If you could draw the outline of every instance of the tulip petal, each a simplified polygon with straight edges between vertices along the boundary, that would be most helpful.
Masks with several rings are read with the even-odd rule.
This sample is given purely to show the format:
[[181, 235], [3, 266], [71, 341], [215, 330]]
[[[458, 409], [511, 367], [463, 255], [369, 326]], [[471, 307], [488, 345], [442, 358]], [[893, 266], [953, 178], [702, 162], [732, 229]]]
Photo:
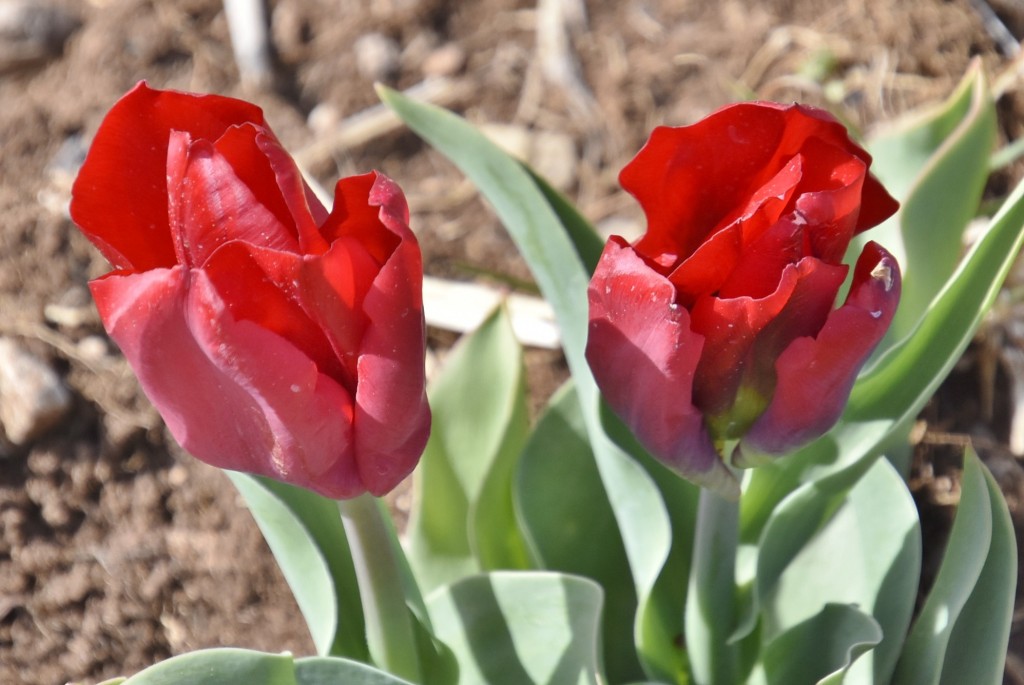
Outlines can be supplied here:
[[337, 307], [337, 298], [310, 297], [303, 275], [306, 269], [306, 260], [298, 255], [235, 241], [224, 245], [210, 256], [203, 270], [234, 320], [251, 322], [289, 341], [316, 363], [320, 371], [327, 374], [352, 393], [356, 384], [354, 362], [347, 369], [335, 353], [334, 346], [316, 320], [318, 307]]
[[318, 372], [314, 363], [289, 342], [251, 322], [234, 320], [204, 273], [178, 267], [128, 275], [115, 272], [90, 284], [108, 332], [121, 348], [148, 395], [183, 448], [212, 465], [264, 475], [312, 489], [328, 497], [352, 497], [366, 490], [353, 463], [351, 430], [352, 402], [347, 392], [327, 376]]
[[[761, 236], [775, 224], [788, 204], [802, 176], [802, 160], [798, 155], [766, 184], [758, 189], [742, 212], [726, 226], [716, 231], [672, 272], [670, 278], [677, 288], [677, 303], [690, 308], [700, 295], [709, 295], [725, 287], [727, 282], [736, 278], [737, 266], [745, 247], [760, 240]], [[760, 288], [756, 291], [766, 295], [775, 287], [781, 267], [776, 273], [770, 288]]]
[[[871, 156], [849, 139], [846, 129], [826, 112], [798, 105], [788, 106], [764, 102], [733, 104], [688, 127], [656, 127], [645, 146], [620, 174], [620, 185], [637, 198], [647, 216], [648, 232], [637, 244], [638, 251], [652, 259], [666, 254], [684, 257], [693, 253], [705, 240], [714, 227], [731, 220], [728, 215], [738, 207], [746, 207], [749, 199], [806, 147], [809, 139], [817, 141], [825, 148], [833, 148], [870, 166]], [[871, 175], [863, 181], [861, 209], [857, 217], [855, 233], [880, 223], [894, 213], [899, 205]], [[803, 161], [805, 168], [828, 167], [811, 157]]]
[[817, 336], [796, 338], [776, 360], [777, 385], [771, 403], [740, 443], [736, 458], [745, 465], [754, 465], [773, 455], [781, 455], [822, 435], [837, 421], [848, 398], [859, 369], [886, 332], [897, 307], [900, 291], [900, 273], [896, 258], [872, 241], [866, 245], [856, 265], [852, 287], [845, 304], [831, 313]]
[[114, 105], [97, 132], [89, 153], [72, 189], [71, 215], [73, 220], [114, 266], [120, 269], [143, 270], [174, 266], [175, 254], [169, 228], [166, 171], [166, 161], [170, 134], [175, 130], [189, 133], [192, 138], [216, 140], [230, 127], [248, 122], [263, 125], [262, 111], [254, 105], [226, 97], [153, 90], [142, 81]]
[[[711, 417], [724, 416], [733, 405], [742, 384], [764, 396], [769, 397], [775, 382], [774, 369], [758, 367], [758, 362], [771, 363], [794, 338], [816, 332], [826, 319], [846, 272], [846, 266], [828, 264], [812, 258], [805, 258], [795, 265], [788, 265], [782, 274], [776, 291], [763, 298], [740, 297], [728, 299], [709, 297], [699, 300], [691, 312], [693, 330], [704, 336], [706, 348], [715, 352], [704, 355], [697, 369], [694, 391], [694, 403]], [[745, 408], [743, 418], [750, 420], [749, 409]], [[742, 430], [746, 427], [737, 425], [729, 430]]]
[[586, 354], [597, 383], [609, 405], [653, 455], [686, 478], [720, 492], [738, 494], [737, 481], [721, 461], [703, 424], [703, 416], [690, 400], [696, 367], [705, 343], [702, 337], [691, 330], [689, 312], [674, 303], [675, 289], [667, 279], [652, 269], [621, 238], [613, 237], [606, 246], [589, 287], [590, 323]]
[[[414, 468], [426, 444], [430, 427], [430, 411], [427, 402], [423, 369], [425, 361], [425, 326], [422, 310], [422, 261], [415, 237], [408, 226], [408, 209], [404, 195], [392, 180], [380, 173], [340, 180], [335, 196], [344, 199], [344, 207], [350, 216], [363, 216], [354, 190], [369, 180], [373, 183], [362, 197], [363, 206], [374, 208], [374, 220], [358, 219], [360, 240], [375, 257], [383, 257], [383, 265], [362, 302], [367, 322], [358, 362], [359, 379], [356, 396], [354, 441], [359, 472], [370, 493], [380, 495], [390, 490]], [[343, 235], [352, 235], [354, 231], [344, 224], [339, 227]], [[386, 232], [373, 229], [375, 223], [386, 228]], [[336, 199], [335, 212], [341, 203]]]
[[[224, 136], [234, 153], [244, 146], [242, 136], [248, 136], [248, 162], [245, 174], [257, 187], [252, 188], [236, 174], [233, 164], [243, 160], [229, 160], [208, 140], [190, 140], [187, 133], [171, 132], [167, 155], [167, 181], [169, 202], [170, 228], [180, 264], [201, 268], [212, 253], [226, 242], [237, 240], [295, 253], [299, 247], [293, 221], [283, 206], [280, 189], [274, 183], [267, 193], [266, 178], [260, 179], [256, 172], [260, 165], [266, 168], [266, 164], [255, 145], [256, 130], [251, 127], [234, 129]], [[279, 217], [283, 212], [284, 224]]]

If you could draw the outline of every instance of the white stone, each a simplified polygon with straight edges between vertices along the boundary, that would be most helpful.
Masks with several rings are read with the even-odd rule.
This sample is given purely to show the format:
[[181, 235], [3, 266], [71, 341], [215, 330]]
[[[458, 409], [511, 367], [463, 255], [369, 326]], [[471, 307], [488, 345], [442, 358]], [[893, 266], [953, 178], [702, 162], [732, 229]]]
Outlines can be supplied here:
[[398, 44], [392, 39], [380, 33], [370, 33], [362, 35], [355, 43], [354, 47], [356, 62], [359, 73], [368, 80], [375, 81], [385, 80], [396, 74], [400, 66], [400, 50]]
[[61, 379], [50, 366], [13, 339], [0, 337], [0, 419], [7, 437], [13, 444], [22, 445], [38, 437], [56, 425], [67, 413], [71, 405], [71, 395]]

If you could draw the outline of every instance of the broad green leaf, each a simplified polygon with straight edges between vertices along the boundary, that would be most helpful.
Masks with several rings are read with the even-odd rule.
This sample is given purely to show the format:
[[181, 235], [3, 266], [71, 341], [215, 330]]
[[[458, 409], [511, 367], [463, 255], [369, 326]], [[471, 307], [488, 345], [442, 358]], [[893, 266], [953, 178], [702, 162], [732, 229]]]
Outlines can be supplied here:
[[114, 685], [122, 682], [126, 685], [181, 685], [194, 683], [204, 685], [316, 685], [412, 685], [406, 681], [362, 663], [346, 659], [330, 657], [311, 657], [294, 660], [290, 654], [271, 654], [248, 650], [219, 648], [198, 651], [176, 656], [150, 667], [130, 678], [107, 681], [101, 685]]
[[600, 665], [600, 616], [602, 605], [602, 591], [598, 585], [584, 578], [551, 572], [495, 572], [466, 578], [441, 588], [428, 598], [428, 607], [439, 637], [455, 652], [460, 668], [459, 685], [528, 685], [532, 684], [595, 685], [605, 682]]
[[770, 642], [764, 650], [763, 663], [767, 683], [771, 685], [790, 685], [798, 683], [825, 685], [838, 685], [844, 682], [844, 676], [855, 661], [882, 640], [882, 630], [872, 618], [852, 605], [828, 603], [817, 613], [789, 628]]
[[514, 335], [503, 306], [490, 315], [475, 333], [463, 339], [451, 352], [441, 372], [428, 389], [433, 415], [431, 436], [415, 475], [414, 500], [409, 526], [410, 562], [425, 593], [467, 574], [498, 568], [526, 568], [526, 551], [514, 519], [511, 489], [512, 470], [528, 433], [528, 426], [522, 350]]
[[192, 652], [176, 656], [149, 667], [124, 681], [124, 685], [181, 685], [185, 683], [201, 683], [205, 685], [238, 685], [242, 683], [249, 685], [297, 685], [292, 656], [287, 654], [276, 655], [241, 649], [219, 648]]
[[989, 172], [989, 160], [996, 138], [995, 103], [988, 91], [979, 62], [974, 64], [953, 95], [939, 107], [875, 139], [869, 147], [874, 157], [873, 171], [902, 203], [900, 211], [883, 226], [865, 233], [856, 241], [859, 247], [866, 240], [876, 241], [891, 251], [901, 264], [904, 278], [900, 305], [891, 327], [876, 356], [912, 332], [937, 293], [942, 289], [960, 259], [964, 231], [977, 211]]
[[650, 674], [668, 682], [682, 682], [691, 669], [684, 647], [684, 624], [683, 619], [687, 596], [688, 584], [679, 580], [690, 576], [693, 553], [699, 488], [671, 471], [648, 454], [621, 420], [603, 404], [603, 419], [606, 428], [617, 444], [634, 457], [655, 482], [660, 491], [671, 521], [672, 541], [669, 555], [651, 593], [639, 610], [636, 645]]
[[[940, 682], [948, 647], [955, 627], [981, 577], [992, 544], [993, 532], [993, 508], [983, 466], [973, 453], [968, 452], [965, 457], [961, 489], [961, 499], [939, 571], [904, 646], [893, 681], [894, 685], [932, 685]], [[1000, 615], [992, 618], [999, 621], [1005, 614], [1000, 610]]]
[[[940, 681], [941, 685], [959, 685], [964, 683], [997, 685], [1002, 682], [1017, 582], [1017, 549], [1013, 523], [999, 487], [989, 471], [983, 468], [992, 512], [992, 542], [977, 582], [955, 623], [946, 652]], [[959, 506], [984, 506], [981, 502], [962, 499]], [[969, 447], [966, 459], [975, 460], [973, 449]]]
[[859, 379], [853, 391], [843, 420], [852, 421], [888, 418], [899, 424], [918, 413], [947, 375], [968, 345], [983, 317], [994, 301], [1024, 241], [1024, 181], [1015, 189], [983, 234], [967, 253], [955, 272], [935, 299], [913, 334], [888, 350], [869, 373]]
[[[630, 575], [628, 561], [614, 514], [606, 498], [594, 495], [602, 492], [601, 480], [590, 449], [577, 395], [570, 379], [552, 398], [529, 439], [520, 459], [514, 491], [516, 506], [530, 550], [539, 565], [545, 569], [587, 577], [601, 585], [605, 597], [602, 617], [605, 667], [612, 683], [642, 676], [633, 643], [633, 618], [637, 610], [636, 594]], [[680, 604], [676, 622], [682, 620]]]
[[577, 253], [585, 268], [588, 273], [593, 273], [601, 256], [604, 246], [604, 242], [590, 223], [563, 194], [553, 187], [543, 178], [524, 165], [526, 170], [531, 176], [560, 220], [575, 247]]
[[479, 131], [457, 116], [442, 109], [414, 101], [382, 86], [378, 91], [383, 101], [414, 131], [454, 162], [476, 185], [492, 205], [530, 267], [541, 290], [555, 312], [560, 327], [566, 359], [574, 379], [589, 440], [602, 482], [621, 532], [638, 598], [643, 603], [651, 590], [670, 549], [671, 531], [667, 513], [656, 486], [646, 472], [606, 435], [601, 421], [599, 393], [584, 356], [588, 322], [587, 288], [590, 275], [570, 237], [544, 195], [522, 165], [485, 138]]
[[725, 500], [714, 492], [702, 489], [699, 499], [692, 565], [690, 572], [686, 606], [684, 631], [687, 651], [694, 679], [700, 683], [710, 685], [728, 685], [740, 681], [738, 647], [729, 638], [733, 634], [738, 616], [737, 591], [735, 574], [738, 539], [738, 503]]
[[[758, 545], [765, 527], [779, 503], [801, 485], [835, 475], [837, 479], [827, 486], [834, 493], [841, 494], [858, 480], [870, 465], [860, 463], [877, 456], [876, 447], [893, 430], [894, 422], [886, 419], [871, 421], [842, 421], [820, 439], [791, 455], [749, 471], [741, 499], [740, 522], [740, 543], [750, 545]], [[799, 549], [804, 541], [793, 541], [794, 549]]]
[[310, 657], [295, 660], [295, 685], [414, 685], [407, 681], [367, 665], [343, 659], [324, 657]]
[[[846, 486], [836, 475], [803, 486], [781, 504], [765, 532], [758, 564], [757, 584], [763, 604], [764, 634], [768, 640], [813, 618], [827, 604], [854, 605], [873, 618], [885, 639], [853, 666], [843, 682], [868, 684], [889, 682], [913, 609], [921, 563], [921, 539], [916, 507], [901, 477], [887, 460], [878, 459], [845, 495], [836, 500]], [[785, 538], [787, 525], [797, 528], [810, 525], [818, 526], [812, 538], [793, 556]], [[804, 647], [808, 653], [833, 649], [835, 645], [813, 642]], [[806, 531], [801, 529], [796, 535], [802, 539]]]
[[357, 659], [367, 659], [361, 602], [344, 529], [340, 521], [335, 502], [304, 489], [275, 481], [227, 470], [228, 476], [245, 500], [278, 563], [304, 617], [319, 653], [348, 656]]

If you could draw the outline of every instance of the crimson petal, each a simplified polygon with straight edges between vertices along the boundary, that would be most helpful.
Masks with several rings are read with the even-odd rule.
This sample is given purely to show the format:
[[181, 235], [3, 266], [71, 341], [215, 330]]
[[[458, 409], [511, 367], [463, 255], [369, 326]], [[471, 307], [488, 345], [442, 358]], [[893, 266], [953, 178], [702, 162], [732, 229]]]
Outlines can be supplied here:
[[318, 372], [314, 363], [289, 342], [251, 322], [233, 320], [205, 273], [177, 267], [127, 275], [111, 274], [90, 284], [110, 336], [118, 343], [149, 396], [182, 447], [200, 459], [215, 466], [259, 474], [306, 487], [332, 498], [352, 497], [366, 490], [356, 470], [353, 455], [351, 396], [333, 380]]
[[740, 442], [735, 460], [738, 465], [754, 465], [773, 455], [781, 455], [825, 433], [838, 419], [845, 405], [860, 368], [888, 329], [898, 303], [901, 283], [898, 263], [892, 255], [875, 243], [869, 242], [858, 259], [850, 292], [844, 305], [831, 313], [817, 337], [799, 337], [788, 346], [776, 361], [777, 383], [772, 402]]
[[242, 101], [214, 95], [198, 95], [150, 89], [145, 82], [141, 82], [114, 105], [97, 132], [89, 153], [72, 189], [71, 215], [73, 220], [114, 266], [120, 269], [144, 270], [172, 266], [175, 262], [175, 253], [169, 228], [166, 171], [166, 160], [170, 135], [173, 130], [186, 132], [194, 139], [216, 140], [231, 126], [251, 122], [261, 126], [265, 123], [260, 108]]
[[703, 337], [691, 331], [689, 312], [674, 303], [675, 289], [667, 279], [652, 269], [621, 238], [613, 237], [606, 246], [589, 287], [590, 323], [586, 354], [598, 385], [613, 411], [629, 426], [640, 441], [653, 455], [688, 479], [729, 496], [738, 496], [738, 485], [734, 477], [722, 463], [704, 427], [702, 413], [689, 401], [695, 372], [704, 344]]

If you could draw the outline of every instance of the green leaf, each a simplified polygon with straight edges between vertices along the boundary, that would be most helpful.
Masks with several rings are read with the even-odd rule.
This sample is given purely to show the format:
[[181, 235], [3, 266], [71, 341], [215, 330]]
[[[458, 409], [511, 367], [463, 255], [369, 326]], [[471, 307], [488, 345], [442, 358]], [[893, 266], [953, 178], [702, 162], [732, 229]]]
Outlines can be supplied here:
[[[813, 618], [825, 604], [854, 605], [873, 618], [886, 638], [850, 670], [845, 683], [888, 683], [913, 611], [921, 560], [921, 539], [916, 506], [900, 476], [888, 461], [878, 459], [864, 473], [862, 463], [846, 472], [802, 486], [781, 504], [765, 531], [758, 560], [757, 586], [763, 602], [764, 634], [768, 640]], [[791, 526], [797, 538], [803, 539], [809, 526], [818, 527], [812, 538], [793, 555], [793, 545], [785, 539]], [[824, 641], [809, 643], [805, 648], [808, 653], [835, 648]], [[858, 472], [865, 474], [844, 495], [845, 479]]]
[[843, 419], [849, 421], [889, 418], [900, 424], [920, 411], [966, 349], [983, 317], [994, 301], [1024, 241], [1024, 181], [1015, 189], [983, 234], [964, 257], [956, 271], [936, 297], [913, 334], [888, 350], [870, 371], [859, 379], [853, 391]]
[[362, 661], [368, 659], [361, 602], [344, 529], [340, 521], [335, 502], [304, 489], [268, 479], [227, 471], [228, 476], [245, 500], [275, 557], [305, 619], [319, 654], [345, 655]]
[[555, 312], [560, 327], [566, 359], [574, 379], [590, 444], [604, 487], [621, 532], [639, 601], [645, 601], [670, 550], [671, 534], [668, 516], [655, 484], [645, 471], [606, 435], [601, 420], [598, 390], [584, 356], [588, 322], [587, 286], [590, 276], [567, 232], [541, 190], [520, 164], [492, 143], [464, 120], [445, 110], [411, 100], [394, 91], [381, 86], [379, 96], [414, 131], [454, 162], [478, 187], [491, 204], [531, 268], [541, 291]]
[[[983, 468], [992, 514], [992, 539], [988, 554], [976, 584], [954, 625], [945, 656], [940, 683], [944, 685], [959, 685], [963, 683], [998, 685], [1002, 680], [1014, 604], [1017, 579], [1017, 549], [1013, 523], [999, 487], [989, 471]], [[960, 506], [981, 507], [984, 503], [962, 499]], [[972, 461], [976, 459], [971, 447], [964, 459]]]
[[529, 173], [551, 207], [557, 215], [573, 244], [579, 257], [588, 273], [593, 274], [604, 248], [604, 242], [589, 221], [579, 213], [575, 206], [561, 193], [525, 164], [524, 169]]
[[201, 683], [205, 685], [237, 685], [242, 682], [248, 685], [298, 685], [295, 676], [292, 656], [285, 654], [276, 655], [241, 649], [220, 648], [192, 652], [174, 657], [149, 667], [124, 681], [124, 685], [181, 685], [185, 683]]
[[[637, 600], [624, 547], [613, 511], [607, 499], [600, 496], [602, 484], [588, 441], [578, 398], [571, 379], [553, 396], [522, 453], [514, 489], [516, 506], [529, 547], [538, 564], [545, 569], [588, 577], [601, 585], [606, 598], [603, 615], [604, 662], [611, 682], [618, 682], [642, 676], [633, 642], [633, 618], [637, 610]], [[682, 620], [680, 603], [677, 623]]]
[[[872, 421], [842, 421], [823, 437], [792, 455], [749, 471], [741, 500], [740, 523], [740, 540], [742, 544], [757, 545], [778, 504], [801, 485], [833, 476], [837, 478], [824, 487], [840, 497], [863, 475], [871, 464], [869, 460], [878, 457], [876, 448], [893, 430], [894, 422], [886, 419]], [[792, 539], [790, 543], [794, 550], [799, 549], [807, 539]]]
[[150, 667], [130, 678], [107, 681], [99, 685], [113, 685], [122, 681], [126, 685], [182, 685], [188, 683], [207, 685], [371, 685], [412, 685], [406, 681], [364, 664], [352, 660], [330, 657], [311, 657], [294, 660], [290, 654], [274, 654], [238, 649], [219, 648], [192, 652], [171, 658]]
[[935, 296], [943, 287], [959, 261], [965, 229], [977, 211], [989, 173], [989, 158], [996, 139], [996, 119], [995, 104], [988, 91], [980, 64], [976, 62], [953, 95], [938, 108], [887, 134], [879, 136], [868, 146], [874, 157], [873, 171], [902, 203], [901, 211], [884, 225], [858, 237], [857, 253], [865, 240], [875, 240], [894, 253], [901, 265], [904, 278], [900, 305], [891, 327], [876, 356], [913, 331]]
[[738, 648], [729, 638], [734, 631], [738, 615], [737, 608], [736, 565], [738, 538], [738, 502], [724, 500], [720, 495], [705, 489], [701, 491], [699, 498], [692, 567], [689, 577], [688, 598], [685, 607], [685, 641], [693, 675], [697, 682], [712, 685], [727, 685], [740, 681]]
[[639, 610], [636, 645], [650, 675], [669, 682], [683, 682], [691, 668], [684, 647], [684, 615], [689, 584], [679, 580], [690, 577], [700, 488], [679, 476], [649, 455], [619, 418], [604, 405], [602, 416], [609, 435], [646, 470], [659, 489], [671, 522], [672, 540], [669, 554], [652, 590]]
[[310, 657], [295, 660], [295, 679], [297, 685], [413, 685], [407, 681], [367, 665], [343, 659], [324, 657]]
[[428, 599], [428, 607], [439, 636], [455, 653], [460, 666], [460, 685], [528, 685], [532, 684], [595, 685], [605, 682], [600, 666], [600, 620], [602, 593], [598, 585], [584, 578], [549, 572], [496, 572], [467, 578], [440, 589]]
[[993, 511], [983, 467], [973, 452], [968, 452], [965, 459], [961, 490], [961, 499], [939, 571], [904, 646], [893, 681], [895, 685], [939, 684], [952, 634], [960, 616], [980, 579], [987, 560], [993, 537]]
[[511, 483], [514, 465], [529, 432], [522, 349], [515, 337], [503, 306], [499, 308], [471, 335], [464, 338], [451, 352], [442, 370], [428, 390], [433, 414], [431, 437], [415, 474], [413, 506], [408, 531], [410, 545], [409, 560], [425, 593], [467, 574], [499, 568], [527, 568], [527, 553], [513, 514]]
[[854, 662], [882, 640], [882, 630], [873, 619], [852, 605], [828, 603], [816, 614], [791, 627], [770, 642], [764, 650], [763, 663], [767, 682], [773, 685], [789, 685], [797, 683], [817, 683], [821, 685], [839, 685]]

